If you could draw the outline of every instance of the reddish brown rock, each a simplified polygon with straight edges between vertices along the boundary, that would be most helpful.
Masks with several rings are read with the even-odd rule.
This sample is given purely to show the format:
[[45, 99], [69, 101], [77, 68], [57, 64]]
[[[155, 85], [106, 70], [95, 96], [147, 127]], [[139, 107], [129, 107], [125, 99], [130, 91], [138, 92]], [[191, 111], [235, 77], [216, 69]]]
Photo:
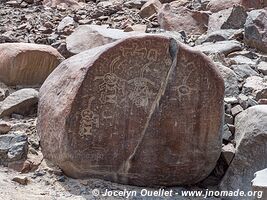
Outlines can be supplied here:
[[152, 185], [168, 185], [193, 184], [207, 177], [214, 167], [221, 151], [221, 133], [224, 86], [223, 80], [213, 63], [204, 55], [170, 39], [165, 37], [149, 35], [124, 39], [117, 42], [86, 51], [67, 59], [51, 74], [40, 89], [39, 114], [37, 128], [41, 138], [41, 144], [44, 157], [52, 161], [62, 168], [67, 175], [78, 178], [91, 177], [96, 177], [121, 183], [145, 186]]
[[240, 1], [242, 0], [211, 0], [207, 6], [207, 9], [214, 13], [223, 10], [230, 8], [231, 8], [235, 5], [240, 4]]
[[57, 50], [50, 46], [46, 45], [33, 44], [25, 43], [4, 43], [0, 45], [0, 81], [8, 85], [38, 85], [42, 84], [47, 77], [57, 66], [63, 58]]
[[258, 9], [263, 8], [267, 6], [267, 0], [211, 0], [208, 5], [207, 8], [209, 10], [213, 12], [213, 13], [216, 12], [226, 9], [231, 8], [235, 5], [239, 5], [237, 4], [244, 6], [247, 10], [254, 9]]
[[148, 0], [142, 7], [140, 11], [140, 13], [139, 13], [142, 18], [147, 18], [153, 15], [153, 14], [157, 14], [159, 10], [162, 6], [161, 2], [158, 0]]
[[241, 5], [242, 5], [248, 9], [258, 9], [263, 8], [267, 6], [267, 0], [239, 0], [241, 1]]
[[43, 0], [43, 5], [48, 6], [54, 8], [55, 8], [59, 5], [63, 5], [67, 7], [75, 8], [79, 8], [81, 7], [78, 2], [79, 1], [73, 0]]
[[158, 14], [158, 21], [160, 25], [161, 28], [170, 31], [184, 31], [188, 34], [202, 34], [207, 31], [207, 27], [209, 19], [209, 15], [206, 12], [194, 11], [181, 6], [179, 5], [181, 4], [176, 5], [177, 2], [171, 2], [173, 3], [163, 5]]

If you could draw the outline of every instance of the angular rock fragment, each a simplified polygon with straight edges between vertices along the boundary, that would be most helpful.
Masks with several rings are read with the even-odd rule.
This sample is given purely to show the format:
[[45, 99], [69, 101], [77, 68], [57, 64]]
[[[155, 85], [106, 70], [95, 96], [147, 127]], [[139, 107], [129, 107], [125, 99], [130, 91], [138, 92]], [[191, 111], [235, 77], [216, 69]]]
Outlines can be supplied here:
[[7, 116], [9, 116], [14, 113], [17, 114], [25, 115], [29, 114], [33, 114], [33, 113], [36, 109], [36, 108], [38, 101], [38, 91], [34, 90], [36, 89], [26, 88], [28, 89], [22, 89], [15, 92], [8, 96], [0, 105], [0, 117]]
[[257, 94], [258, 93], [265, 89], [267, 89], [267, 77], [263, 78], [258, 76], [252, 76], [247, 78], [244, 85], [243, 84], [242, 92], [245, 94], [253, 94], [251, 95], [256, 96]]
[[[267, 147], [267, 105], [260, 105], [251, 107], [244, 111], [236, 117], [235, 122], [236, 131], [235, 135], [236, 147], [236, 153], [234, 158], [220, 185], [220, 189], [224, 191], [234, 191], [238, 190], [243, 191], [246, 193], [252, 190], [251, 182], [254, 176], [254, 173], [267, 167], [266, 153]], [[226, 199], [233, 200], [239, 200], [241, 197], [235, 197], [233, 196]], [[252, 197], [246, 196], [241, 199], [250, 200]]]
[[219, 12], [219, 11], [231, 8], [235, 5], [238, 5], [239, 4], [241, 0], [211, 0], [207, 6], [207, 9], [214, 13]]
[[244, 33], [245, 39], [245, 43], [251, 47], [255, 48], [266, 53], [267, 53], [267, 33], [266, 35], [267, 29], [267, 9], [261, 9], [259, 10], [254, 10], [248, 13], [248, 16], [245, 25], [245, 35]]
[[258, 69], [262, 74], [267, 76], [267, 62], [262, 61], [262, 63], [261, 61], [258, 65]]
[[198, 45], [194, 47], [197, 50], [199, 50], [206, 54], [216, 54], [220, 53], [226, 55], [230, 54], [231, 53], [236, 51], [240, 51], [242, 49], [242, 45], [238, 41], [232, 40], [228, 41], [220, 41], [215, 43], [209, 42], [203, 43], [202, 45]]
[[0, 58], [1, 56], [0, 65], [0, 81], [8, 85], [41, 85], [46, 78], [57, 66], [63, 58], [57, 51], [57, 50], [48, 45], [44, 45], [24, 43], [5, 43], [0, 45]]
[[161, 28], [170, 31], [185, 31], [187, 35], [196, 34], [202, 34], [207, 31], [207, 25], [209, 20], [209, 16], [207, 13], [198, 11], [193, 11], [184, 7], [178, 6], [177, 8], [176, 5], [177, 1], [176, 1], [169, 4], [164, 4], [160, 10], [158, 14], [158, 21], [160, 25]]
[[7, 165], [7, 163], [20, 160], [26, 158], [28, 149], [27, 137], [26, 135], [12, 134], [7, 134], [5, 135], [0, 135], [0, 164]]
[[221, 134], [223, 122], [222, 117], [224, 87], [222, 78], [214, 65], [207, 57], [169, 38], [150, 35], [146, 36], [129, 38], [84, 52], [67, 59], [52, 73], [40, 89], [40, 99], [37, 128], [41, 138], [41, 144], [44, 157], [51, 160], [63, 169], [66, 174], [72, 177], [96, 177], [126, 184], [143, 185], [164, 185], [193, 184], [205, 178], [212, 171], [221, 152]]
[[157, 14], [159, 10], [162, 6], [161, 2], [158, 0], [148, 0], [142, 7], [140, 11], [140, 13], [139, 13], [142, 18], [147, 18], [153, 15], [153, 14]]
[[4, 134], [8, 133], [11, 129], [11, 124], [7, 122], [1, 121], [0, 119], [0, 135], [3, 134]]
[[225, 96], [228, 97], [233, 97], [238, 95], [239, 94], [238, 81], [237, 77], [233, 70], [220, 64], [217, 65], [217, 66], [224, 80], [225, 88]]
[[243, 28], [246, 21], [247, 15], [246, 11], [245, 10], [242, 6], [233, 6], [235, 7], [231, 8], [212, 14], [209, 19], [208, 30], [209, 33], [220, 30], [221, 29], [239, 29]]

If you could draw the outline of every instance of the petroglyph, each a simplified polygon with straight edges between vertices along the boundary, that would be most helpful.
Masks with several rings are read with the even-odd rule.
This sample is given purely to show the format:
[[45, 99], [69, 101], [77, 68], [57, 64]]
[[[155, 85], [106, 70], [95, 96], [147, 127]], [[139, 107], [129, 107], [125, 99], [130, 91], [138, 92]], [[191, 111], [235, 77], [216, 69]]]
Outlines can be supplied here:
[[94, 113], [91, 109], [91, 105], [93, 100], [95, 100], [95, 97], [91, 97], [89, 100], [87, 108], [81, 112], [81, 118], [79, 132], [80, 135], [83, 136], [93, 135], [92, 131], [93, 127], [99, 128], [99, 115]]
[[[86, 51], [70, 58], [53, 72], [40, 90], [39, 119], [38, 129], [43, 147], [44, 156], [58, 164], [67, 175], [76, 178], [96, 177], [125, 184], [132, 184], [142, 186], [168, 186], [194, 184], [206, 178], [214, 168], [221, 152], [220, 128], [222, 121], [222, 114], [224, 87], [223, 79], [219, 75], [215, 66], [203, 54], [193, 51], [172, 39], [158, 36], [143, 36], [130, 38], [106, 46]], [[58, 95], [55, 89], [65, 84], [67, 80], [73, 80], [66, 86], [64, 95]], [[169, 101], [172, 97], [176, 101]], [[51, 130], [49, 126], [57, 128]], [[202, 108], [203, 104], [208, 105]]]
[[129, 84], [134, 84], [134, 88], [131, 92], [130, 90], [129, 98], [136, 106], [137, 107], [147, 107], [149, 103], [149, 99], [155, 94], [151, 91], [150, 92], [148, 85], [154, 86], [155, 88], [155, 83], [144, 77], [144, 75], [145, 71], [149, 71], [149, 64], [144, 66], [140, 73], [140, 77], [138, 77], [128, 81]]
[[102, 81], [103, 82], [99, 85], [99, 89], [101, 93], [101, 96], [99, 100], [100, 100], [102, 104], [104, 104], [109, 103], [118, 105], [118, 94], [121, 93], [123, 97], [125, 94], [125, 82], [127, 81], [117, 76], [114, 72], [114, 68], [116, 64], [120, 59], [120, 57], [119, 57], [115, 59], [114, 59], [111, 64], [110, 67], [110, 72], [105, 74], [104, 76], [98, 76], [94, 79], [96, 80], [101, 79]]
[[171, 88], [171, 90], [173, 90], [177, 92], [177, 97], [175, 98], [170, 99], [173, 100], [178, 100], [179, 102], [182, 101], [183, 98], [186, 97], [190, 98], [191, 95], [196, 91], [198, 91], [194, 88], [189, 86], [188, 83], [187, 84], [189, 78], [193, 71], [192, 70], [189, 74], [182, 79], [182, 84]]

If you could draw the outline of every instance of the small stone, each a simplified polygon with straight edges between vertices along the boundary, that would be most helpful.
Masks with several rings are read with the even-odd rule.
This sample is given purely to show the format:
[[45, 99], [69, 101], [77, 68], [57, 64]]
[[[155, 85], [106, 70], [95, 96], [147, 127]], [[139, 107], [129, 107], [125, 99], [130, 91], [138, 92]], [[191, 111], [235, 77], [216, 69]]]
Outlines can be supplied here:
[[29, 181], [27, 177], [25, 176], [17, 176], [13, 178], [12, 181], [16, 182], [22, 185], [27, 185]]
[[233, 124], [234, 123], [234, 119], [233, 119], [232, 115], [226, 114], [225, 112], [225, 118], [224, 116], [225, 124]]
[[87, 186], [88, 185], [88, 181], [86, 180], [81, 180], [80, 182], [82, 185]]
[[224, 100], [225, 103], [232, 104], [237, 104], [238, 103], [238, 99], [235, 97], [225, 97]]
[[247, 109], [249, 105], [248, 101], [249, 97], [243, 94], [239, 94], [238, 99], [238, 101], [241, 106], [245, 111], [246, 107]]
[[232, 124], [227, 124], [227, 125], [229, 129], [229, 130], [232, 134], [233, 136], [235, 133], [235, 126]]
[[267, 99], [260, 99], [258, 102], [258, 104], [263, 105], [263, 104], [267, 104]]
[[68, 16], [64, 18], [63, 18], [61, 22], [59, 24], [57, 28], [58, 32], [61, 32], [67, 27], [75, 24], [75, 22], [73, 18]]
[[147, 3], [145, 3], [142, 7], [140, 11], [140, 13], [139, 13], [142, 18], [147, 18], [153, 15], [154, 14], [158, 13], [159, 10], [162, 6], [161, 2], [158, 0], [148, 0]]
[[0, 88], [0, 101], [3, 101], [6, 97], [6, 93], [4, 89]]
[[263, 89], [259, 91], [258, 92], [256, 95], [256, 100], [263, 99], [267, 99], [267, 88], [265, 89]]
[[65, 182], [66, 178], [65, 176], [61, 176], [56, 180], [60, 182]]
[[124, 32], [129, 32], [134, 31], [141, 32], [145, 33], [147, 29], [147, 25], [137, 24], [136, 25], [128, 26], [124, 29]]
[[256, 96], [258, 92], [267, 88], [267, 82], [264, 78], [257, 76], [252, 76], [247, 78], [244, 85], [243, 86], [242, 93], [244, 94], [248, 94], [246, 95], [250, 94], [254, 96]]
[[225, 124], [224, 127], [223, 136], [223, 140], [228, 141], [230, 141], [232, 136], [232, 134], [229, 129], [228, 125]]
[[258, 69], [263, 75], [267, 75], [267, 62], [260, 62], [258, 65]]
[[243, 111], [243, 108], [239, 105], [236, 106], [231, 109], [231, 112], [234, 117], [235, 116]]
[[234, 157], [236, 151], [233, 145], [233, 144], [230, 143], [228, 144], [224, 146], [223, 145], [222, 151], [222, 155], [226, 162], [227, 162], [227, 163], [229, 167]]
[[0, 135], [3, 134], [4, 134], [8, 133], [11, 129], [11, 124], [7, 122], [1, 121], [0, 122]]
[[247, 64], [241, 64], [239, 65], [232, 65], [231, 67], [237, 76], [239, 80], [243, 80], [248, 77], [252, 76], [256, 76], [260, 75]]
[[237, 77], [233, 70], [230, 69], [230, 68], [223, 66], [225, 65], [219, 64], [217, 66], [224, 80], [225, 84], [225, 97], [233, 97], [238, 95], [239, 94], [238, 81]]
[[254, 98], [250, 96], [248, 99], [248, 105], [249, 107], [258, 105], [258, 102], [253, 99]]
[[0, 155], [0, 163], [5, 163], [9, 162], [18, 161], [22, 159], [26, 158], [28, 149], [27, 136], [18, 134], [19, 135], [13, 134], [7, 134], [3, 135], [0, 135], [0, 150], [1, 148]]

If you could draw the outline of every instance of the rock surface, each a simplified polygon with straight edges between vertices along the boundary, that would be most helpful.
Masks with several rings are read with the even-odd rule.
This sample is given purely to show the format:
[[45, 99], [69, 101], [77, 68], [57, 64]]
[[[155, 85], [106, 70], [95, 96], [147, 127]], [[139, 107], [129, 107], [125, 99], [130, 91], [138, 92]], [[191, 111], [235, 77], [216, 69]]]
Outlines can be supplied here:
[[0, 164], [3, 165], [1, 164], [7, 165], [8, 162], [19, 161], [17, 160], [25, 159], [27, 155], [28, 148], [27, 141], [27, 136], [25, 135], [11, 134], [8, 134], [4, 135], [0, 135]]
[[245, 24], [245, 42], [250, 46], [266, 53], [267, 53], [267, 34], [266, 36], [267, 28], [267, 9], [262, 9], [260, 10], [254, 10], [248, 13], [248, 17]]
[[67, 37], [66, 42], [67, 46], [67, 50], [73, 54], [77, 54], [83, 51], [96, 47], [110, 43], [118, 40], [119, 39], [125, 38], [130, 36], [130, 34], [117, 29], [110, 29], [106, 27], [108, 26], [90, 25], [82, 25], [77, 28], [71, 35]]
[[38, 85], [42, 84], [47, 77], [57, 66], [63, 58], [57, 51], [57, 50], [51, 47], [52, 46], [34, 44], [22, 43], [5, 43], [0, 45], [0, 58], [1, 56], [0, 65], [0, 81], [8, 85]]
[[237, 77], [233, 70], [224, 66], [220, 64], [217, 65], [217, 66], [224, 80], [225, 88], [225, 96], [228, 97], [237, 96], [239, 94], [238, 81]]
[[218, 53], [227, 55], [233, 52], [241, 50], [242, 48], [241, 44], [237, 41], [233, 40], [228, 40], [230, 41], [221, 41], [214, 43], [208, 42], [201, 44], [203, 45], [198, 45], [194, 47], [197, 50], [199, 50], [205, 53], [206, 54], [218, 54]]
[[97, 177], [127, 184], [144, 185], [164, 185], [193, 184], [205, 178], [213, 169], [220, 154], [223, 96], [224, 90], [223, 81], [215, 67], [204, 55], [194, 51], [169, 38], [156, 36], [139, 37], [129, 38], [109, 45], [83, 52], [63, 62], [48, 78], [40, 90], [40, 96], [38, 124], [38, 133], [40, 134], [44, 157], [53, 161], [60, 166], [67, 175], [74, 177]]
[[213, 14], [209, 17], [208, 30], [209, 33], [223, 29], [239, 29], [243, 28], [246, 21], [247, 15], [246, 11], [245, 10], [242, 6], [235, 6], [232, 8], [230, 8]]
[[[246, 192], [252, 190], [251, 182], [253, 178], [255, 172], [256, 172], [267, 167], [266, 153], [267, 149], [267, 105], [260, 105], [249, 108], [240, 114], [236, 118], [235, 124], [236, 132], [235, 136], [236, 146], [236, 154], [229, 168], [222, 181], [221, 186], [222, 190], [234, 191], [238, 189]], [[229, 197], [229, 199], [241, 199], [238, 197]], [[250, 199], [250, 197], [243, 197], [244, 200]]]
[[9, 116], [14, 113], [17, 114], [26, 115], [32, 113], [32, 112], [37, 105], [38, 101], [38, 92], [37, 90], [28, 88], [30, 89], [22, 89], [15, 92], [8, 96], [4, 101], [0, 103], [0, 117], [7, 116]]
[[235, 5], [240, 3], [240, 0], [211, 0], [207, 6], [207, 10], [208, 9], [214, 13], [219, 12], [219, 11], [231, 8]]
[[[170, 31], [184, 31], [188, 34], [200, 34], [204, 33], [207, 29], [207, 26], [209, 17], [207, 13], [197, 11], [193, 11], [188, 9], [184, 7], [177, 7], [177, 8], [171, 4], [164, 4], [162, 8], [160, 10], [158, 14], [158, 21], [160, 25], [161, 28]], [[177, 2], [172, 2], [175, 3]]]

